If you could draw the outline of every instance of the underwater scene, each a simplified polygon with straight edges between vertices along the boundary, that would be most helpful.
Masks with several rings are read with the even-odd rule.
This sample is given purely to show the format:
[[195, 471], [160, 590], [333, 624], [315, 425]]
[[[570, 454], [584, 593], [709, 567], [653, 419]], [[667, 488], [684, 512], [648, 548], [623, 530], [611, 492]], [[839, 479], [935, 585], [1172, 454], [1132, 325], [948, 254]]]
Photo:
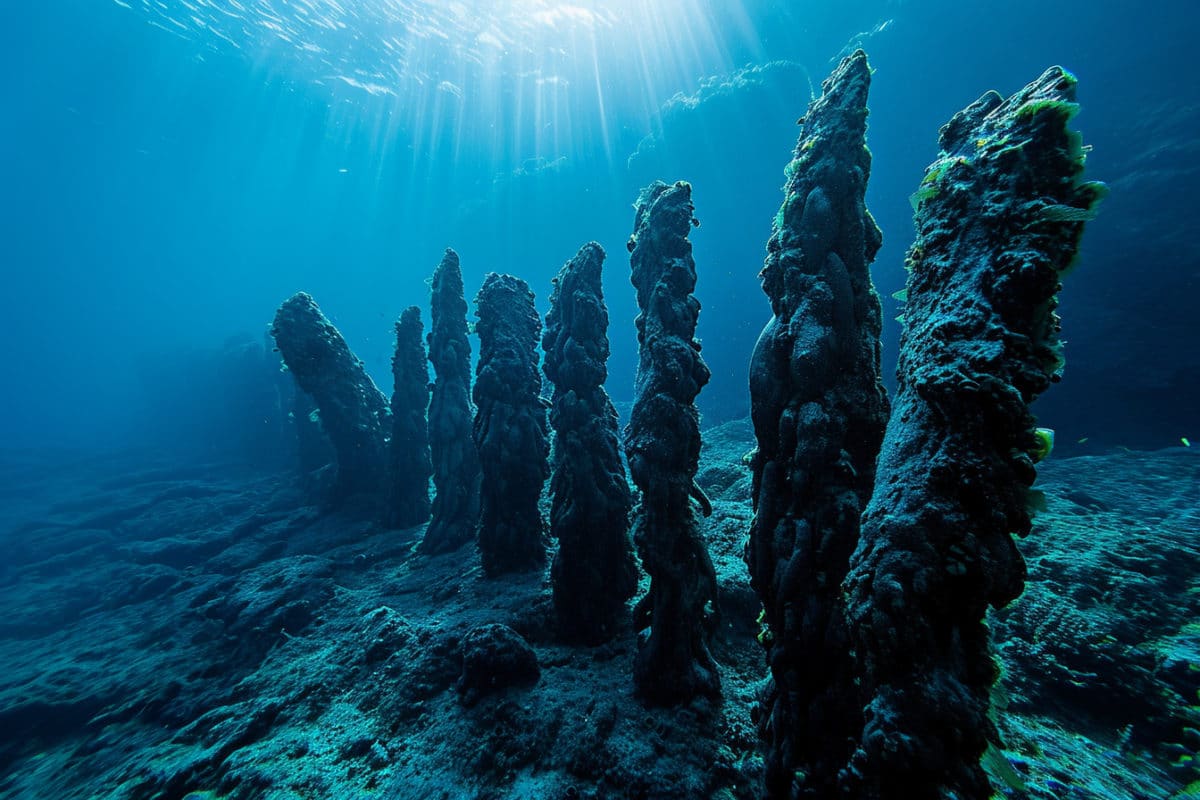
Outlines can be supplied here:
[[0, 124], [3, 168], [0, 437], [0, 800], [1180, 800], [1200, 797], [1200, 243], [1194, 209], [1200, 174], [1200, 85], [1195, 78], [1197, 2], [884, 0], [44, 0], [0, 3], [0, 63], [9, 85]]

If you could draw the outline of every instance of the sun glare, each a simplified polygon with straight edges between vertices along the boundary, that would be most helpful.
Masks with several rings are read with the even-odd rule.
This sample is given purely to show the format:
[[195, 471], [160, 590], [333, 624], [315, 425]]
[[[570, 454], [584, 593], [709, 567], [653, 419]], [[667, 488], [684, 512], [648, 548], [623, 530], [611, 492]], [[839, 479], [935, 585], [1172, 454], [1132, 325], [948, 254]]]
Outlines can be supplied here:
[[431, 179], [433, 167], [468, 160], [502, 173], [599, 153], [613, 162], [627, 157], [628, 130], [653, 131], [661, 107], [673, 94], [695, 92], [702, 78], [742, 66], [729, 51], [730, 42], [755, 40], [740, 0], [363, 0], [351, 3], [328, 0], [240, 3], [223, 0], [192, 0], [187, 14], [166, 4], [144, 0], [125, 4], [150, 16], [152, 24], [176, 36], [241, 52], [266, 73], [328, 95], [331, 109], [327, 135], [335, 139], [369, 136], [381, 176], [390, 162], [407, 161], [413, 181]]

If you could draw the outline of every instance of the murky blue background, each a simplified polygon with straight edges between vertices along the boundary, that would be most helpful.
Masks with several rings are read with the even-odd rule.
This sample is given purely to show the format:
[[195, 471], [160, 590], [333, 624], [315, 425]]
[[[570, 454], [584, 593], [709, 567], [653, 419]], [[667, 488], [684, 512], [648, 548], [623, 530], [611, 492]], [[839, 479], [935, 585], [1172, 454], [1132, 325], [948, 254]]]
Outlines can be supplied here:
[[[1078, 73], [1083, 110], [1076, 122], [1092, 146], [1088, 177], [1109, 181], [1114, 191], [1085, 237], [1084, 259], [1063, 294], [1068, 378], [1040, 404], [1044, 423], [1060, 429], [1060, 442], [1153, 447], [1200, 439], [1200, 361], [1196, 310], [1200, 271], [1193, 198], [1200, 171], [1200, 96], [1194, 75], [1195, 2], [781, 2], [681, 0], [555, 3], [529, 0], [502, 2], [45, 0], [0, 5], [0, 66], [6, 81], [0, 123], [0, 445], [14, 447], [193, 446], [198, 420], [232, 396], [197, 366], [233, 335], [262, 336], [278, 303], [298, 289], [312, 293], [388, 393], [392, 321], [406, 305], [427, 303], [425, 281], [447, 245], [460, 251], [470, 296], [488, 271], [509, 271], [529, 280], [544, 312], [552, 274], [588, 239], [609, 249], [606, 282], [613, 327], [610, 394], [628, 400], [636, 361], [626, 243], [637, 189], [654, 178], [691, 180], [701, 227], [694, 232], [705, 355], [715, 376], [699, 401], [710, 423], [747, 413], [747, 355], [769, 311], [756, 279], [800, 114], [840, 54], [861, 43], [876, 67], [868, 139], [875, 158], [868, 202], [886, 236], [874, 275], [884, 297], [903, 286], [903, 254], [911, 239], [910, 194], [935, 155], [937, 127], [989, 87], [1009, 94], [1056, 62]], [[899, 329], [894, 302], [885, 298], [887, 370], [891, 372]]]

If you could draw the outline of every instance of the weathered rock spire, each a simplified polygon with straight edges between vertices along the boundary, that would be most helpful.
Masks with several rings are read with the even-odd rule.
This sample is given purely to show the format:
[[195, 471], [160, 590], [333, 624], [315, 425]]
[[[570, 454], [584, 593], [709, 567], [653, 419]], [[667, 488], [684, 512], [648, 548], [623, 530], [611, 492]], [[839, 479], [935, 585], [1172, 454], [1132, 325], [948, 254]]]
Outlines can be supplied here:
[[422, 553], [431, 554], [451, 552], [473, 538], [479, 514], [479, 462], [471, 432], [473, 412], [470, 396], [470, 346], [466, 316], [467, 308], [459, 259], [453, 250], [447, 249], [431, 280], [431, 328], [428, 335], [429, 357], [436, 375], [429, 408], [429, 434], [435, 491], [431, 520], [419, 548]]
[[323, 314], [311, 296], [302, 292], [286, 300], [277, 311], [271, 331], [284, 362], [301, 390], [311, 396], [319, 411], [321, 424], [336, 452], [337, 472], [333, 488], [335, 502], [357, 495], [379, 500], [385, 493], [387, 471], [386, 430], [389, 413], [385, 398], [367, 374], [362, 363], [351, 351], [339, 331]]
[[637, 570], [628, 528], [632, 500], [620, 454], [617, 413], [603, 386], [607, 376], [608, 341], [608, 312], [604, 302], [601, 278], [605, 252], [598, 243], [585, 244], [556, 276], [543, 338], [544, 370], [553, 387], [550, 421], [555, 433], [551, 474], [551, 535], [560, 542], [552, 567], [553, 596], [560, 630], [566, 637], [590, 643], [603, 642], [613, 636], [626, 604], [637, 588]]
[[624, 441], [631, 475], [641, 494], [635, 515], [634, 536], [640, 558], [651, 578], [650, 591], [638, 604], [633, 617], [637, 629], [651, 628], [635, 659], [634, 677], [639, 694], [650, 704], [681, 704], [696, 696], [719, 694], [719, 676], [707, 642], [711, 622], [717, 613], [716, 579], [711, 560], [697, 528], [690, 500], [694, 496], [708, 504], [694, 482], [701, 443], [695, 398], [711, 376], [694, 337], [700, 306], [694, 295], [696, 272], [688, 236], [694, 221], [690, 184], [656, 182], [645, 189], [637, 200], [631, 266], [640, 314], [636, 319], [639, 353], [634, 402]]
[[1084, 224], [1102, 193], [1100, 184], [1080, 182], [1084, 159], [1079, 135], [1068, 128], [1075, 109], [1076, 78], [1056, 66], [1007, 100], [992, 91], [956, 115], [941, 131], [939, 157], [928, 169], [915, 199], [917, 238], [908, 254], [909, 275], [895, 405], [879, 459], [875, 488], [844, 586], [865, 718], [843, 785], [849, 796], [874, 800], [983, 800], [993, 793], [979, 759], [998, 736], [989, 715], [990, 694], [997, 675], [984, 618], [988, 608], [1006, 606], [1024, 589], [1025, 566], [1012, 538], [1030, 533], [1036, 459], [1045, 449], [1028, 406], [1058, 378], [1062, 365], [1056, 297], [1062, 277], [1074, 261]]
[[538, 501], [549, 473], [546, 407], [540, 396], [541, 386], [537, 349], [542, 327], [528, 284], [515, 276], [489, 273], [476, 298], [480, 352], [473, 395], [477, 407], [473, 432], [482, 472], [478, 541], [485, 573], [491, 575], [535, 569], [545, 563], [547, 545], [545, 528]]
[[392, 361], [393, 393], [391, 401], [392, 433], [389, 445], [390, 487], [388, 523], [397, 527], [409, 527], [425, 523], [430, 516], [429, 482], [432, 470], [426, 413], [429, 404], [430, 388], [426, 353], [419, 307], [413, 306], [406, 309], [395, 326], [396, 344]]
[[771, 798], [832, 797], [861, 718], [850, 670], [849, 638], [844, 623], [840, 586], [859, 535], [859, 518], [873, 487], [874, 467], [889, 410], [880, 374], [881, 307], [868, 270], [881, 244], [881, 234], [863, 201], [872, 163], [865, 141], [870, 68], [861, 49], [844, 60], [824, 82], [821, 95], [810, 103], [792, 161], [786, 167], [785, 197], [768, 244], [768, 256], [760, 274], [773, 314], [757, 342], [750, 369], [751, 410], [758, 446], [752, 461], [755, 516], [746, 553], [752, 584], [763, 602], [762, 635], [772, 679], [764, 693], [760, 728], [768, 745], [765, 780]]

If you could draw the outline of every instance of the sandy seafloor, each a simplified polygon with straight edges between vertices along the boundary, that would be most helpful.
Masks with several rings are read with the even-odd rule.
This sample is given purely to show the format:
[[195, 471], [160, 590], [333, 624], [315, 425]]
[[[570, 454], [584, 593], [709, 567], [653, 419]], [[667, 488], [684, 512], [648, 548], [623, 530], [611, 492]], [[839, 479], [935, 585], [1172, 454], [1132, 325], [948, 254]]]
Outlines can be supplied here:
[[[703, 523], [721, 580], [722, 635], [713, 648], [722, 666], [724, 700], [671, 711], [645, 710], [633, 697], [630, 669], [637, 639], [628, 629], [602, 648], [569, 646], [556, 642], [547, 574], [484, 580], [473, 548], [432, 559], [412, 552], [422, 530], [386, 530], [308, 505], [296, 475], [263, 473], [221, 463], [182, 466], [150, 453], [84, 458], [65, 453], [4, 453], [0, 461], [0, 798], [529, 798], [754, 798], [761, 765], [750, 710], [766, 667], [756, 640], [758, 607], [740, 557], [750, 520], [749, 473], [741, 458], [754, 444], [748, 422], [736, 422], [707, 430], [700, 482], [714, 500], [715, 513]], [[1025, 596], [991, 620], [1005, 674], [995, 698], [1007, 748], [994, 765], [997, 784], [1007, 797], [1100, 799], [1198, 797], [1200, 723], [1200, 450], [1181, 448], [1050, 459], [1040, 468], [1048, 505], [1023, 546], [1031, 574]], [[466, 703], [458, 690], [464, 633], [483, 622], [508, 624], [531, 643], [541, 670], [537, 683], [500, 689]]]

